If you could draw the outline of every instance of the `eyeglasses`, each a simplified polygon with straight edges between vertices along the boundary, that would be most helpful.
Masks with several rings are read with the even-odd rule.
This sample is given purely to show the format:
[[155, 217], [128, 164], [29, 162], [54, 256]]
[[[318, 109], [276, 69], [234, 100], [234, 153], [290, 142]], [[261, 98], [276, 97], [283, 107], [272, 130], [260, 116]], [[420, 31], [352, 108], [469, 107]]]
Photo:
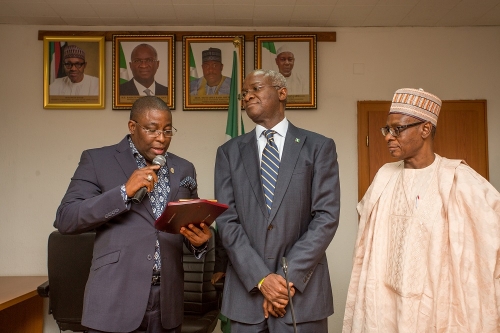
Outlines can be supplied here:
[[408, 128], [412, 127], [425, 123], [425, 121], [420, 121], [422, 122], [418, 122], [410, 124], [398, 126], [393, 128], [393, 127], [386, 126], [381, 128], [381, 132], [384, 137], [388, 134], [390, 133], [393, 137], [398, 137], [402, 131], [406, 130]]
[[149, 58], [145, 59], [136, 59], [132, 60], [132, 63], [137, 66], [142, 64], [143, 63], [147, 65], [151, 65], [158, 61], [157, 60], [157, 59], [152, 58]]
[[143, 126], [136, 121], [135, 120], [131, 120], [133, 121], [143, 129], [149, 137], [155, 138], [162, 134], [165, 136], [163, 137], [172, 137], [177, 131], [177, 129], [173, 127], [172, 126], [172, 130], [157, 130], [149, 129]]
[[79, 69], [87, 63], [85, 62], [79, 62], [75, 63], [67, 62], [63, 64], [66, 69], [70, 69], [74, 66], [78, 69]]
[[240, 100], [245, 99], [246, 97], [249, 93], [254, 94], [256, 94], [266, 87], [272, 87], [280, 89], [283, 88], [283, 87], [275, 85], [264, 85], [260, 86], [254, 86], [253, 88], [246, 90], [242, 90], [240, 96]]

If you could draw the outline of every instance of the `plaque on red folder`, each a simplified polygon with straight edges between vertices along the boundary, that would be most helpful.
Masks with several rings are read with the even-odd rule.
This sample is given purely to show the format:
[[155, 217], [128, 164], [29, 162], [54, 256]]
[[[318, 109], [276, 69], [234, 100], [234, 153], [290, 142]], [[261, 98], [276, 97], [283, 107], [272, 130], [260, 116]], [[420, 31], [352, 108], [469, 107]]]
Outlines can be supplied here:
[[155, 222], [155, 228], [169, 233], [178, 234], [181, 228], [190, 224], [199, 224], [203, 222], [207, 225], [211, 225], [220, 214], [227, 210], [228, 206], [214, 201], [202, 199], [195, 199], [176, 202], [169, 202], [163, 213]]

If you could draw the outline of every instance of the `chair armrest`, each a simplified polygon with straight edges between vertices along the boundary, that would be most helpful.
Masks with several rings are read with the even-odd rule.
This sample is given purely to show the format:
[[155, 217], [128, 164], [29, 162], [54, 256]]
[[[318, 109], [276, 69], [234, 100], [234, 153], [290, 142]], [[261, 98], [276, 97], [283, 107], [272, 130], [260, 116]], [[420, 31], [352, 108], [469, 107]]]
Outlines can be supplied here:
[[44, 297], [49, 297], [49, 281], [44, 282], [44, 283], [37, 287], [37, 292], [39, 296]]

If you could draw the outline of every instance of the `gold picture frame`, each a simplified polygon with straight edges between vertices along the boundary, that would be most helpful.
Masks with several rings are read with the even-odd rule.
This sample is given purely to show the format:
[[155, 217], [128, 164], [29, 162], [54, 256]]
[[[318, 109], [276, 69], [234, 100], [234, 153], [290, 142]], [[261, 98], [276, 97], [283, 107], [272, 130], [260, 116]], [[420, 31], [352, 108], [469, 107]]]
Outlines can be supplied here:
[[[113, 35], [113, 106], [113, 110], [130, 109], [134, 101], [140, 97], [148, 94], [157, 96], [166, 102], [171, 110], [175, 109], [175, 35]], [[131, 60], [133, 54], [136, 58]]]
[[287, 80], [287, 85], [288, 95], [286, 109], [317, 109], [316, 82], [317, 84], [316, 57], [316, 35], [282, 35], [268, 36], [255, 36], [255, 69], [270, 69], [281, 72]]
[[[44, 64], [43, 86], [44, 88], [43, 107], [47, 109], [104, 109], [105, 65], [105, 36], [87, 37], [63, 36], [45, 36], [43, 40]], [[71, 66], [68, 70], [66, 66]]]
[[[183, 36], [183, 104], [184, 110], [227, 110], [229, 105], [229, 91], [231, 83], [231, 78], [233, 66], [233, 53], [236, 45], [232, 42], [238, 37], [242, 43], [236, 43], [239, 50], [239, 77], [243, 83], [244, 73], [244, 35], [233, 35], [231, 36]], [[208, 69], [208, 63], [214, 66], [212, 69]], [[211, 86], [209, 81], [215, 82]], [[207, 60], [205, 66], [203, 60]]]

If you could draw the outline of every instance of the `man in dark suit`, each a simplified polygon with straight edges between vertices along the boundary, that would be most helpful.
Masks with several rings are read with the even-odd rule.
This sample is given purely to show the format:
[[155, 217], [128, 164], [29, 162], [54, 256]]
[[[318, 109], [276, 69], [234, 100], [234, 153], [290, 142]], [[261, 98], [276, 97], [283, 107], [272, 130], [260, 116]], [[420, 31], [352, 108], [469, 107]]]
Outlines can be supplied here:
[[285, 77], [275, 71], [255, 70], [245, 78], [241, 97], [247, 114], [257, 125], [255, 130], [231, 140], [218, 148], [215, 171], [215, 194], [218, 201], [229, 205], [229, 209], [217, 219], [218, 230], [229, 257], [229, 263], [225, 280], [222, 313], [231, 319], [231, 332], [293, 332], [292, 318], [286, 282], [282, 268], [282, 257], [286, 257], [288, 264], [288, 274], [298, 332], [328, 332], [327, 317], [333, 313], [333, 300], [328, 266], [325, 252], [337, 229], [340, 209], [340, 194], [337, 155], [334, 141], [321, 135], [295, 127], [285, 117], [287, 91]]
[[[76, 234], [91, 230], [96, 230], [92, 264], [85, 291], [82, 324], [90, 328], [89, 332], [180, 332], [183, 315], [183, 241], [199, 259], [204, 253], [211, 233], [208, 227], [202, 223], [199, 228], [193, 225], [181, 229], [181, 235], [157, 231], [154, 226], [155, 219], [159, 217], [168, 202], [188, 198], [197, 198], [196, 173], [193, 164], [167, 151], [172, 137], [176, 130], [172, 124], [172, 115], [166, 104], [156, 96], [139, 98], [132, 106], [128, 127], [130, 134], [116, 145], [84, 151], [77, 169], [57, 212], [54, 225], [62, 234]], [[131, 203], [130, 199], [143, 187], [147, 188], [148, 193], [140, 203]], [[152, 161], [158, 155], [166, 156], [165, 166], [153, 165]]]
[[131, 58], [129, 65], [134, 78], [120, 85], [119, 90], [120, 95], [147, 96], [164, 95], [168, 95], [168, 88], [155, 81], [155, 75], [160, 64], [158, 58], [156, 49], [151, 45], [142, 43], [136, 46], [131, 53]]

